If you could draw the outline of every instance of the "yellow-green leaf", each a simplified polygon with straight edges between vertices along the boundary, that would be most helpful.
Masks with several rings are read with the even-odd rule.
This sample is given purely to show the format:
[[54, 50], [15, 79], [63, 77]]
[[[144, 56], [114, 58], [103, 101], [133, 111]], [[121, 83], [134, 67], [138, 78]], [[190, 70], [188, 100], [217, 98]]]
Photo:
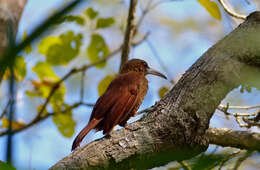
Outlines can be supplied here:
[[60, 44], [62, 44], [62, 39], [61, 41], [60, 37], [48, 36], [50, 37], [43, 38], [40, 43], [38, 47], [38, 50], [40, 54], [47, 55], [48, 51], [48, 49], [52, 46]]
[[[110, 52], [108, 47], [105, 41], [101, 35], [97, 34], [92, 34], [90, 43], [87, 49], [87, 54], [92, 64], [93, 63], [94, 63], [106, 58], [106, 56], [108, 56]], [[101, 68], [105, 67], [106, 63], [107, 62], [104, 62], [95, 66], [98, 68]]]
[[38, 76], [38, 77], [42, 80], [47, 78], [52, 80], [54, 81], [59, 79], [58, 78], [49, 64], [45, 62], [41, 62], [41, 61], [37, 63], [32, 69]]
[[[25, 53], [28, 54], [32, 52], [32, 47], [33, 46], [29, 45], [25, 47], [24, 50]], [[27, 38], [27, 34], [26, 29], [23, 33], [23, 40]]]
[[66, 33], [62, 34], [58, 37], [47, 37], [42, 40], [39, 46], [39, 52], [44, 55], [46, 56], [46, 60], [49, 64], [54, 65], [65, 65], [67, 64], [78, 55], [80, 48], [82, 44], [81, 41], [83, 37], [81, 33], [74, 35], [74, 31], [67, 31]]
[[169, 91], [169, 88], [163, 86], [163, 87], [160, 88], [158, 92], [159, 97], [162, 98], [166, 95], [165, 94]]
[[110, 17], [108, 18], [99, 18], [97, 21], [96, 27], [97, 29], [101, 28], [105, 28], [110, 26], [115, 23], [115, 22], [114, 18]]
[[27, 70], [26, 69], [26, 64], [24, 60], [24, 57], [22, 56], [17, 56], [15, 62], [15, 74], [19, 81], [19, 79], [24, 79], [24, 78], [26, 75]]
[[99, 82], [98, 87], [98, 93], [100, 97], [103, 93], [104, 93], [111, 82], [111, 81], [115, 79], [116, 75], [108, 75], [105, 77]]
[[[68, 111], [64, 113], [59, 113], [54, 115], [52, 118], [52, 119], [57, 127], [59, 131], [63, 136], [68, 138], [72, 137], [72, 136], [74, 133], [75, 126], [76, 124], [72, 117], [72, 112], [70, 111]], [[66, 108], [69, 106], [64, 104], [64, 107]]]
[[212, 17], [218, 20], [221, 20], [221, 14], [218, 6], [217, 3], [209, 0], [198, 0], [198, 1], [208, 12]]
[[85, 12], [86, 16], [87, 16], [91, 19], [95, 19], [98, 15], [98, 11], [96, 11], [92, 8], [89, 8], [85, 10]]

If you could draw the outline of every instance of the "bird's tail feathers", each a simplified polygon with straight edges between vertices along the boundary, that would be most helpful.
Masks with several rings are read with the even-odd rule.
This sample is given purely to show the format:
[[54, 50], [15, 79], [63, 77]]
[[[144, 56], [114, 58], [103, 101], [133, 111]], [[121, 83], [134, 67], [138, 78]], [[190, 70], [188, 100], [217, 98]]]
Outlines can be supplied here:
[[88, 134], [90, 130], [94, 129], [96, 126], [102, 119], [97, 119], [93, 118], [80, 132], [74, 140], [73, 142], [71, 151], [75, 150], [75, 148], [77, 148], [80, 144], [84, 137]]

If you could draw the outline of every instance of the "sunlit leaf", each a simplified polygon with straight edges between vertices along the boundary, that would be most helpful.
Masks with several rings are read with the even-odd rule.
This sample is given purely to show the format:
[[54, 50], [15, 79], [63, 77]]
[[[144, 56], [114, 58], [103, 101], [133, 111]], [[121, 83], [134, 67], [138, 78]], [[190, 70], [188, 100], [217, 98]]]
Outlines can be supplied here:
[[110, 17], [108, 18], [99, 18], [97, 21], [96, 28], [105, 28], [110, 26], [115, 23], [115, 22], [114, 18]]
[[48, 49], [52, 46], [59, 44], [62, 44], [62, 40], [58, 37], [51, 36], [47, 37], [46, 37], [42, 39], [38, 47], [39, 53], [45, 55], [47, 55], [48, 51]]
[[87, 16], [91, 19], [95, 19], [98, 15], [98, 11], [96, 11], [92, 8], [89, 8], [85, 10], [85, 12], [86, 16]]
[[218, 20], [221, 20], [221, 14], [218, 6], [217, 3], [209, 0], [198, 0], [198, 1], [208, 12], [212, 17]]
[[11, 165], [4, 162], [0, 161], [0, 169], [3, 170], [16, 170], [16, 168], [15, 168]]
[[[105, 41], [101, 35], [97, 34], [92, 34], [90, 43], [87, 49], [87, 54], [91, 62], [94, 63], [99, 61], [109, 55], [110, 52], [108, 47]], [[107, 62], [104, 62], [95, 66], [98, 68], [102, 68], [105, 67], [106, 63]]]
[[15, 73], [17, 74], [15, 74], [18, 78], [19, 79], [24, 79], [24, 78], [26, 75], [27, 70], [26, 69], [26, 64], [24, 60], [24, 57], [22, 56], [17, 56], [15, 62]]
[[[19, 121], [12, 121], [12, 127], [14, 130], [19, 129], [25, 126], [25, 124], [23, 122]], [[8, 128], [9, 126], [9, 120], [6, 118], [2, 118], [2, 127], [4, 128]]]
[[[24, 50], [25, 53], [28, 54], [32, 52], [32, 47], [33, 46], [29, 45], [25, 47]], [[23, 33], [23, 40], [27, 38], [27, 34], [26, 29]]]
[[65, 16], [58, 21], [58, 24], [60, 24], [64, 22], [75, 22], [79, 25], [81, 25], [81, 26], [85, 24], [85, 21], [83, 17], [79, 16], [68, 15], [70, 16]]
[[[75, 126], [76, 124], [72, 117], [72, 112], [70, 111], [68, 111], [64, 113], [59, 113], [54, 115], [52, 118], [52, 119], [57, 127], [59, 131], [63, 136], [68, 138], [72, 137], [72, 136], [74, 133]], [[64, 104], [64, 107], [66, 108], [69, 106]], [[57, 112], [57, 110], [54, 111]]]
[[42, 40], [39, 46], [39, 52], [47, 57], [46, 58], [46, 59], [49, 64], [54, 65], [65, 65], [67, 64], [78, 55], [80, 48], [82, 44], [81, 41], [83, 37], [80, 33], [75, 35], [73, 31], [67, 31], [66, 33], [62, 34], [58, 37], [47, 37]]
[[111, 81], [115, 79], [116, 75], [108, 75], [105, 77], [99, 82], [98, 87], [98, 93], [100, 97], [103, 93], [104, 93], [111, 82]]
[[41, 61], [37, 63], [32, 69], [32, 71], [34, 71], [38, 76], [41, 80], [46, 79], [46, 78], [54, 80], [58, 80], [58, 78], [49, 64], [45, 62], [41, 62]]
[[165, 94], [169, 91], [169, 88], [163, 86], [163, 87], [160, 88], [158, 92], [159, 97], [162, 98], [166, 95]]

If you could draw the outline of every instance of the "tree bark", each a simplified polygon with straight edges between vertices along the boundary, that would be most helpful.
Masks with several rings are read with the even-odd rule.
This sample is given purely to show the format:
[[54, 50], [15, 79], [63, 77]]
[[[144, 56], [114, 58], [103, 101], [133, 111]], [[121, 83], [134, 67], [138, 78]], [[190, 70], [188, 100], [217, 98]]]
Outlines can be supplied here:
[[[259, 74], [260, 70], [260, 12], [254, 12], [248, 16], [246, 21], [224, 38], [218, 42], [200, 57], [186, 72], [178, 82], [164, 98], [155, 104], [153, 111], [145, 115], [139, 120], [120, 130], [114, 131], [109, 138], [105, 137], [101, 139], [94, 141], [76, 150], [76, 151], [64, 158], [51, 168], [52, 170], [69, 169], [79, 169], [116, 168], [127, 169], [132, 168], [141, 169], [145, 169], [166, 164], [170, 161], [188, 159], [206, 150], [210, 142], [214, 142], [213, 137], [217, 137], [206, 131], [209, 127], [210, 120], [216, 108], [229, 92], [240, 85], [244, 85], [252, 87], [260, 88]], [[222, 143], [214, 143], [226, 146]], [[233, 137], [227, 135], [225, 137]], [[218, 136], [223, 137], [223, 134]], [[232, 146], [238, 146], [230, 144]]]
[[[8, 20], [12, 21], [14, 29], [13, 27], [13, 29], [16, 36], [16, 34], [18, 29], [18, 25], [24, 8], [27, 2], [27, 0], [0, 0], [0, 62], [2, 62], [3, 58], [2, 58], [6, 48], [8, 44], [7, 29], [7, 24]], [[0, 84], [4, 73], [5, 69], [6, 68], [0, 68]]]

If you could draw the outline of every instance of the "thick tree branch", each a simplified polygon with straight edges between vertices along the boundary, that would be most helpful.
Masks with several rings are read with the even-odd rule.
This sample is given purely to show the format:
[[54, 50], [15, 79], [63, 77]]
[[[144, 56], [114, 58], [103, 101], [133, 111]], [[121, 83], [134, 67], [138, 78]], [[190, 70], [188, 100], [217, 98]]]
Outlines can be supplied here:
[[242, 84], [252, 87], [260, 88], [259, 74], [260, 70], [259, 50], [260, 48], [260, 12], [255, 12], [249, 15], [246, 21], [202, 55], [186, 72], [178, 82], [164, 98], [155, 104], [154, 110], [144, 116], [139, 120], [129, 125], [125, 128], [112, 132], [110, 138], [103, 138], [92, 142], [77, 150], [60, 161], [50, 169], [80, 169], [104, 167], [113, 169], [118, 168], [125, 169], [136, 168], [145, 169], [166, 164], [170, 161], [190, 158], [197, 154], [206, 150], [209, 144], [209, 138], [205, 135], [211, 118], [220, 103], [230, 91]]
[[251, 132], [247, 131], [237, 131], [225, 128], [209, 128], [206, 134], [209, 139], [210, 144], [221, 145], [219, 146], [228, 147], [232, 147], [249, 150], [255, 150], [260, 151], [260, 133]]
[[122, 49], [121, 59], [120, 70], [122, 66], [128, 59], [129, 54], [131, 45], [135, 30], [135, 14], [137, 3], [139, 1], [135, 0], [131, 0], [130, 2], [129, 13], [128, 12], [127, 26], [124, 38], [123, 48]]

